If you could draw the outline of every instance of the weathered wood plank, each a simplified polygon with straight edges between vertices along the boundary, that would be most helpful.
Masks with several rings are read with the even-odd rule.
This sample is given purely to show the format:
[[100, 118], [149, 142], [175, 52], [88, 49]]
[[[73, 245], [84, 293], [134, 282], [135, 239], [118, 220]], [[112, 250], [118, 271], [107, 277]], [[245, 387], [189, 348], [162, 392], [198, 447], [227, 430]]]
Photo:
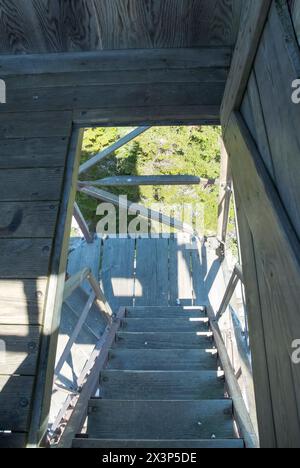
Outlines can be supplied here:
[[114, 440], [100, 439], [75, 439], [73, 442], [73, 448], [78, 449], [122, 448], [165, 448], [184, 448], [215, 449], [244, 449], [244, 443], [241, 439], [213, 440], [181, 440], [177, 439], [176, 441], [172, 440], [120, 440], [112, 439]]
[[222, 126], [226, 129], [232, 110], [239, 109], [242, 101], [247, 84], [260, 40], [268, 15], [272, 0], [264, 0], [263, 2], [255, 0], [248, 0], [245, 6], [243, 14], [243, 20], [240, 26], [240, 30], [233, 58], [229, 75], [221, 108], [221, 114]]
[[[292, 91], [291, 86], [292, 82], [300, 76], [300, 52], [290, 23], [290, 36], [286, 30], [288, 27], [281, 18], [281, 14], [274, 3], [271, 9], [270, 18], [264, 33], [255, 64], [255, 68], [262, 106], [265, 118], [265, 123], [272, 160], [274, 175], [274, 179], [281, 198], [300, 239], [300, 209], [298, 201], [300, 196], [300, 169], [299, 160], [294, 156], [300, 152], [300, 136], [299, 132], [300, 112], [300, 106], [294, 104], [291, 98]], [[294, 52], [291, 57], [289, 50], [294, 46]], [[290, 85], [286, 86], [287, 81]]]
[[224, 396], [225, 388], [224, 379], [218, 376], [217, 372], [166, 372], [116, 371], [103, 371], [100, 377], [100, 385], [101, 397], [105, 399], [124, 400], [191, 400], [207, 400], [222, 399]]
[[55, 201], [59, 200], [63, 179], [63, 168], [36, 168], [32, 169], [6, 169], [0, 171], [0, 201], [41, 201], [48, 200]]
[[250, 332], [250, 342], [252, 358], [252, 367], [254, 379], [256, 401], [257, 415], [261, 448], [276, 448], [276, 438], [274, 424], [269, 375], [266, 351], [261, 303], [259, 295], [259, 287], [253, 239], [238, 190], [235, 190], [235, 197], [237, 218], [240, 240], [242, 247], [241, 253], [243, 268], [243, 273], [245, 280], [245, 290]]
[[52, 239], [0, 239], [1, 262], [0, 265], [0, 278], [5, 279], [10, 278], [14, 279], [17, 278], [32, 279], [36, 277], [44, 277], [48, 275], [49, 267], [49, 262], [52, 246]]
[[[59, 215], [57, 225], [55, 240], [51, 254], [51, 261], [47, 269], [47, 274], [49, 274], [49, 279], [45, 306], [43, 328], [35, 387], [35, 393], [32, 402], [32, 408], [31, 421], [29, 435], [29, 445], [34, 447], [40, 443], [46, 433], [53, 385], [53, 375], [57, 346], [57, 338], [60, 322], [60, 318], [66, 270], [69, 240], [73, 209], [76, 193], [76, 182], [79, 166], [83, 134], [83, 130], [72, 129], [72, 134], [68, 146], [68, 153], [64, 177], [63, 191], [60, 195], [61, 199]], [[72, 124], [71, 119], [64, 124], [71, 127]], [[37, 272], [37, 276], [42, 275]], [[35, 254], [37, 258], [39, 254]]]
[[255, 71], [253, 71], [250, 77], [246, 93], [241, 108], [241, 112], [248, 126], [253, 138], [257, 143], [260, 153], [263, 158], [266, 165], [271, 176], [275, 178], [272, 156], [270, 149], [269, 139], [267, 134], [264, 111], [262, 104]]
[[168, 275], [168, 245], [169, 243], [167, 239], [137, 239], [135, 290], [135, 306], [163, 306], [168, 305], [169, 298]]
[[[191, 83], [185, 83], [184, 87], [181, 83], [157, 83], [155, 82], [146, 86], [140, 83], [132, 84], [78, 86], [70, 87], [37, 88], [31, 89], [17, 89], [12, 91], [10, 98], [5, 106], [6, 112], [17, 112], [21, 109], [27, 112], [32, 111], [36, 112], [49, 111], [49, 113], [62, 109], [67, 110], [78, 110], [86, 108], [92, 109], [99, 108], [109, 108], [130, 107], [134, 101], [135, 107], [142, 107], [169, 106], [173, 105], [182, 106], [194, 105], [205, 106], [220, 106], [224, 92], [225, 86], [225, 82]], [[62, 132], [57, 135], [65, 135]], [[5, 129], [3, 133], [5, 138]], [[7, 128], [6, 135], [9, 131]]]
[[211, 352], [204, 350], [198, 350], [194, 349], [190, 350], [185, 349], [175, 350], [157, 350], [153, 349], [145, 350], [138, 350], [114, 349], [110, 351], [108, 369], [113, 370], [124, 370], [165, 371], [178, 371], [217, 370], [217, 356], [215, 352]]
[[[188, 439], [209, 438], [213, 435], [217, 438], [234, 438], [232, 419], [232, 400], [198, 401], [148, 401], [144, 402], [132, 401], [124, 401], [98, 400], [90, 400], [89, 408], [92, 410], [88, 419], [88, 432], [91, 438], [114, 438], [121, 439], [126, 437], [130, 439], [153, 439], [158, 440], [167, 438], [176, 439], [184, 437]], [[117, 426], [114, 421], [118, 421]]]
[[31, 327], [26, 326], [6, 325], [0, 324], [0, 339], [5, 343], [5, 352], [3, 357], [0, 361], [0, 374], [13, 375], [34, 375], [36, 368], [39, 348], [40, 332], [41, 331], [40, 327], [30, 326]]
[[0, 217], [1, 221], [0, 230], [0, 238], [48, 238], [53, 236], [54, 234], [59, 206], [57, 202], [50, 203], [48, 202], [23, 202], [0, 202]]
[[[23, 75], [20, 81], [20, 70], [12, 70], [13, 75], [8, 75], [5, 68], [6, 81], [8, 92], [12, 93], [17, 89], [37, 89], [58, 87], [69, 87], [82, 86], [83, 81], [87, 86], [100, 85], [119, 85], [123, 84], [134, 85], [138, 83], [146, 86], [155, 83], [221, 83], [225, 85], [229, 70], [230, 64], [231, 51], [223, 52], [223, 67], [221, 63], [220, 49], [211, 50], [211, 58], [206, 52], [207, 62], [203, 63], [204, 50], [200, 49], [198, 55], [199, 67], [196, 66], [197, 57], [194, 53], [194, 60], [189, 60], [190, 51], [185, 49], [187, 56], [184, 61], [187, 67], [183, 68], [182, 50], [178, 50], [176, 64], [173, 51], [169, 50], [156, 51], [157, 60], [152, 59], [147, 60], [148, 51], [143, 51], [146, 57], [142, 57], [140, 51], [127, 51], [127, 56], [120, 56], [120, 50], [115, 53], [116, 59], [115, 67], [111, 66], [111, 70], [101, 69], [101, 63], [106, 64], [105, 53], [98, 54], [97, 59], [98, 70], [95, 72], [96, 66], [88, 66], [90, 54], [86, 52], [84, 59], [79, 63], [76, 56], [74, 56], [74, 67], [66, 56], [66, 61], [71, 64], [68, 71], [61, 71], [60, 68], [56, 69], [57, 73], [51, 72], [47, 66], [44, 73], [28, 74]], [[132, 55], [137, 55], [137, 62], [135, 67], [130, 61]], [[125, 58], [129, 59], [129, 66], [125, 62]], [[216, 54], [215, 66], [212, 59]], [[66, 65], [64, 61], [61, 68], [64, 69]], [[36, 56], [32, 56], [32, 61], [36, 60]], [[8, 61], [8, 70], [10, 67], [10, 61]], [[161, 58], [165, 57], [165, 64]], [[124, 63], [123, 68], [120, 63]], [[154, 51], [151, 51], [152, 57]], [[61, 59], [60, 55], [57, 60]]]
[[297, 411], [299, 404], [296, 390], [300, 384], [300, 367], [293, 364], [291, 358], [292, 349], [291, 344], [300, 336], [298, 288], [300, 275], [299, 242], [276, 190], [270, 178], [254, 143], [240, 115], [232, 115], [226, 137], [226, 144], [233, 163], [234, 179], [243, 202], [245, 211], [253, 236], [256, 255], [256, 265], [258, 273], [259, 288], [270, 381], [272, 403], [274, 414], [277, 447], [298, 447], [300, 438], [300, 426]]
[[30, 407], [30, 402], [32, 394], [34, 381], [33, 377], [0, 376], [0, 430], [7, 431], [23, 432], [28, 431]]
[[0, 38], [0, 50], [2, 54], [20, 54], [33, 53], [37, 54], [69, 51], [76, 52], [107, 49], [131, 49], [160, 47], [164, 48], [193, 47], [204, 45], [234, 45], [237, 33], [237, 21], [235, 16], [239, 13], [234, 0], [213, 0], [208, 3], [204, 0], [193, 1], [189, 0], [159, 0], [145, 4], [137, 0], [130, 0], [125, 4], [119, 0], [112, 3], [108, 0], [96, 0], [91, 3], [87, 0], [66, 5], [48, 4], [41, 2], [20, 2], [12, 0], [9, 5], [3, 3], [3, 26]]
[[26, 138], [11, 140], [1, 140], [0, 143], [1, 149], [0, 168], [4, 169], [31, 168], [36, 167], [57, 167], [64, 166], [68, 142], [67, 138], [61, 137], [53, 138]]
[[[99, 52], [71, 53], [55, 53], [48, 55], [41, 54], [37, 55], [23, 55], [19, 56], [13, 55], [2, 57], [3, 63], [1, 70], [1, 76], [8, 79], [12, 78], [12, 84], [17, 87], [28, 87], [28, 81], [33, 80], [32, 85], [38, 85], [42, 82], [45, 87], [54, 86], [54, 80], [58, 80], [57, 85], [73, 84], [74, 86], [82, 83], [81, 73], [88, 73], [87, 84], [95, 81], [99, 84], [105, 84], [100, 81], [104, 73], [112, 77], [111, 84], [114, 80], [113, 73], [119, 73], [118, 77], [122, 77], [121, 72], [139, 73], [146, 70], [151, 73], [153, 71], [158, 74], [162, 71], [167, 70], [183, 72], [188, 69], [193, 72], [201, 70], [229, 69], [232, 55], [232, 48], [219, 46], [215, 48], [210, 47], [171, 49], [146, 49], [124, 50], [108, 50]], [[25, 77], [25, 84], [16, 84], [16, 78], [19, 74]], [[119, 78], [116, 84], [120, 84]]]
[[[0, 113], [0, 139], [34, 138], [60, 136], [64, 137], [69, 135], [71, 130], [71, 122], [72, 114], [69, 112], [36, 112], [31, 114], [29, 119], [27, 114], [18, 112], [19, 113]], [[21, 105], [18, 105], [18, 111], [22, 110]]]
[[213, 345], [211, 336], [207, 334], [200, 335], [194, 332], [190, 333], [191, 332], [156, 332], [130, 333], [120, 331], [117, 336], [117, 340], [114, 347], [118, 347], [120, 349], [205, 349], [209, 348]]
[[46, 279], [27, 280], [7, 279], [2, 279], [0, 282], [0, 324], [9, 325], [9, 324], [22, 325], [32, 324], [33, 325], [41, 325], [42, 323], [44, 302], [46, 293], [47, 281]]
[[87, 185], [94, 186], [92, 185], [109, 187], [120, 186], [145, 186], [168, 185], [199, 185], [201, 181], [200, 177], [184, 175], [176, 176], [159, 176], [128, 176], [110, 177], [102, 179], [97, 181], [87, 182]]
[[170, 254], [169, 252], [170, 260], [169, 264], [170, 272], [169, 280], [170, 288], [170, 305], [180, 305], [185, 306], [192, 305], [193, 301], [193, 287], [192, 282], [191, 259], [191, 251], [189, 248], [189, 237], [179, 234], [178, 235], [170, 238], [169, 244]]
[[292, 18], [296, 34], [298, 39], [299, 44], [300, 46], [300, 6], [298, 1], [296, 0], [292, 0], [291, 10], [292, 14]]
[[175, 106], [177, 105], [168, 106], [136, 107], [132, 105], [128, 108], [121, 107], [113, 109], [105, 108], [91, 109], [85, 108], [74, 112], [73, 117], [75, 124], [83, 126], [125, 126], [132, 127], [133, 125], [142, 126], [151, 126], [160, 125], [164, 126], [177, 125], [220, 125], [220, 106], [201, 106], [197, 105], [185, 106]]
[[105, 295], [113, 310], [117, 311], [120, 306], [133, 305], [134, 287], [134, 269], [135, 247], [135, 241], [132, 239], [108, 239], [104, 241], [102, 265], [100, 274], [102, 287]]
[[188, 317], [184, 318], [127, 318], [123, 321], [121, 329], [128, 332], [188, 332], [208, 332], [208, 319], [198, 318], [191, 318]]

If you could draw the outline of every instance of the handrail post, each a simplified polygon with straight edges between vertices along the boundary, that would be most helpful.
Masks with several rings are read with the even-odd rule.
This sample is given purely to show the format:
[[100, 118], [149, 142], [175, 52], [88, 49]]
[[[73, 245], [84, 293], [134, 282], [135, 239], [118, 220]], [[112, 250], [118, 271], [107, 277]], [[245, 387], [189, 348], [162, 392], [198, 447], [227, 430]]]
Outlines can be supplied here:
[[221, 162], [220, 185], [219, 203], [218, 210], [218, 228], [217, 237], [220, 243], [221, 247], [221, 256], [224, 257], [225, 253], [225, 247], [227, 235], [228, 225], [230, 210], [230, 204], [232, 192], [232, 180], [230, 171], [229, 160], [227, 152], [224, 143], [223, 138], [221, 141]]

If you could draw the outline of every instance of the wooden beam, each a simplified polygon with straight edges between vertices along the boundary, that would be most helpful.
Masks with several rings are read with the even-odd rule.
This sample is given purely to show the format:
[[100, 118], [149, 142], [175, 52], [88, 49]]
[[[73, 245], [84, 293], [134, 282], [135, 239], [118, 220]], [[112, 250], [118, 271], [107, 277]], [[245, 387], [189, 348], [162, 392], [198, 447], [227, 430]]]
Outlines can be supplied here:
[[207, 179], [203, 180], [198, 177], [194, 176], [182, 175], [178, 175], [164, 176], [155, 175], [153, 176], [128, 176], [110, 177], [103, 179], [95, 181], [83, 182], [79, 182], [80, 185], [111, 187], [118, 186], [151, 186], [172, 185], [176, 186], [183, 185], [199, 185], [201, 182], [207, 184], [208, 180]]
[[231, 182], [231, 177], [228, 156], [223, 140], [221, 142], [221, 163], [220, 186], [219, 202], [218, 213], [218, 232], [217, 236], [219, 241], [225, 246], [226, 241], [230, 210], [230, 204], [232, 192]]
[[77, 402], [76, 403], [74, 410], [67, 424], [58, 447], [61, 448], [71, 448], [73, 440], [82, 428], [81, 426], [83, 423], [87, 412], [89, 399], [93, 397], [99, 382], [99, 376], [107, 361], [109, 351], [115, 339], [116, 334], [120, 326], [122, 320], [125, 314], [125, 310], [123, 307], [118, 313], [116, 318], [110, 327], [108, 327], [98, 345], [97, 355], [92, 357], [95, 358], [93, 367], [85, 382], [82, 382], [83, 386]]
[[79, 226], [82, 233], [87, 243], [89, 244], [93, 243], [93, 237], [90, 232], [86, 221], [77, 203], [75, 201], [73, 214], [76, 221]]
[[151, 127], [140, 127], [131, 132], [124, 137], [119, 140], [115, 143], [94, 156], [84, 164], [80, 166], [79, 171], [79, 175], [90, 170], [94, 166], [113, 153], [130, 142], [149, 129]]
[[246, 2], [242, 23], [240, 26], [240, 31], [233, 57], [230, 71], [221, 108], [221, 120], [224, 131], [228, 124], [231, 112], [240, 108], [246, 87], [251, 73], [257, 50], [269, 12], [272, 0], [250, 0]]
[[124, 126], [131, 127], [134, 125], [139, 126], [146, 126], [199, 125], [220, 125], [220, 105], [179, 105], [175, 102], [171, 105], [167, 105], [162, 102], [158, 105], [136, 107], [132, 101], [131, 107], [118, 107], [114, 108], [104, 107], [98, 107], [91, 109], [87, 107], [73, 112], [74, 123], [79, 126], [84, 127], [104, 127], [109, 126], [120, 127]]
[[[110, 74], [114, 72], [146, 70], [153, 70], [157, 71], [168, 68], [170, 71], [191, 69], [196, 70], [200, 68], [210, 69], [219, 68], [229, 68], [233, 50], [229, 47], [200, 47], [196, 48], [157, 49], [105, 50], [94, 52], [61, 53], [43, 54], [9, 55], [1, 56], [1, 77], [5, 79], [11, 76], [22, 76], [26, 75], [30, 76], [47, 75], [53, 79], [52, 82], [48, 82], [48, 86], [55, 86], [57, 78], [60, 74], [72, 74], [74, 79], [75, 74], [80, 73], [85, 73], [89, 74], [94, 72], [101, 73], [105, 72]], [[73, 84], [78, 85], [79, 81]]]
[[72, 136], [69, 141], [69, 148], [63, 186], [64, 186], [61, 202], [56, 231], [56, 236], [53, 248], [50, 267], [47, 297], [44, 312], [43, 331], [42, 335], [33, 402], [31, 416], [31, 421], [30, 430], [28, 438], [28, 447], [35, 447], [39, 445], [47, 430], [48, 419], [52, 392], [58, 333], [60, 325], [60, 317], [65, 281], [68, 248], [72, 217], [76, 191], [77, 172], [79, 167], [83, 135], [83, 130], [77, 130], [73, 129]]
[[194, 229], [190, 225], [169, 217], [153, 210], [148, 209], [141, 205], [128, 201], [124, 200], [124, 198], [116, 196], [108, 192], [92, 187], [79, 187], [80, 192], [104, 202], [110, 203], [118, 207], [128, 210], [129, 213], [136, 214], [138, 213], [141, 217], [164, 224], [170, 227], [173, 227], [178, 230], [184, 232], [194, 235], [195, 233]]
[[96, 293], [92, 292], [89, 297], [85, 306], [77, 322], [63, 351], [55, 368], [54, 374], [54, 378], [57, 379], [62, 369], [68, 358], [72, 348], [78, 336], [81, 331], [84, 324], [93, 305], [96, 298], [95, 294]]
[[251, 449], [259, 447], [259, 442], [249, 415], [237, 380], [228, 355], [222, 336], [220, 329], [213, 312], [209, 306], [207, 310], [210, 321], [210, 326], [211, 326], [219, 356], [224, 372], [229, 394], [233, 401], [234, 409], [234, 415], [242, 438], [244, 439], [246, 447]]
[[[275, 447], [299, 447], [300, 427], [297, 411], [298, 406], [297, 389], [300, 385], [300, 368], [291, 361], [292, 344], [300, 335], [299, 312], [300, 250], [299, 240], [280, 198], [247, 127], [240, 114], [235, 113], [231, 117], [225, 137], [226, 146], [232, 161], [233, 175], [236, 189], [242, 202], [252, 235], [254, 248], [256, 274], [259, 282], [258, 290], [262, 313], [262, 320], [268, 371], [270, 382], [270, 391], [275, 431]], [[263, 399], [259, 407], [266, 405], [265, 391], [261, 388], [261, 393], [257, 393], [257, 400]], [[255, 359], [264, 359], [259, 355], [264, 353], [261, 342], [252, 341], [252, 347], [262, 346]], [[252, 335], [252, 330], [250, 326], [250, 340]], [[264, 437], [268, 436], [267, 431]]]

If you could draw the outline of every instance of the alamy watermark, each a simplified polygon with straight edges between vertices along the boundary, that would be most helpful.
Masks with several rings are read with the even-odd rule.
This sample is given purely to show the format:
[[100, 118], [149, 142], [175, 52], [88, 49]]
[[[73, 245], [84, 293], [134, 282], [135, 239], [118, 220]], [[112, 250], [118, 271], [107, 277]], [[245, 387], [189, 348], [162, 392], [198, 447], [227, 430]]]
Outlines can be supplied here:
[[205, 231], [204, 205], [198, 202], [192, 203], [185, 203], [170, 205], [163, 203], [155, 203], [148, 207], [143, 207], [137, 204], [128, 202], [127, 196], [120, 196], [118, 206], [110, 203], [101, 203], [97, 208], [96, 214], [101, 218], [97, 224], [96, 231], [99, 236], [128, 236], [134, 238], [139, 236], [152, 238], [160, 235], [167, 238], [178, 231], [183, 232], [191, 236], [198, 236]]
[[297, 79], [292, 82], [292, 89], [294, 90], [292, 93], [292, 102], [295, 104], [300, 104], [300, 79]]
[[292, 344], [292, 349], [294, 350], [292, 354], [292, 362], [297, 365], [299, 365], [300, 363], [300, 339], [296, 339], [298, 340], [294, 340]]
[[0, 104], [6, 104], [6, 84], [4, 80], [0, 79]]

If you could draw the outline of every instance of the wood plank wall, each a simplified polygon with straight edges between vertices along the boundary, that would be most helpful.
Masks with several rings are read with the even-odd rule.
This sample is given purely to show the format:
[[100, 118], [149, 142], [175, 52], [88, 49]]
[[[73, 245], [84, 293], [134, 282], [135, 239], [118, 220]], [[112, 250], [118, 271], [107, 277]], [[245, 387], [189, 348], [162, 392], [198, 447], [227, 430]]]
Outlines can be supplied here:
[[1, 254], [0, 271], [0, 340], [5, 341], [6, 349], [5, 361], [0, 363], [0, 430], [12, 431], [14, 435], [0, 435], [0, 446], [15, 446], [24, 443], [30, 427], [33, 408], [33, 395], [38, 401], [36, 393], [44, 394], [43, 387], [37, 388], [37, 370], [45, 358], [41, 346], [45, 338], [47, 306], [51, 274], [55, 274], [54, 257], [59, 251], [53, 237], [59, 235], [57, 222], [66, 222], [65, 210], [62, 204], [63, 194], [70, 189], [66, 168], [70, 147], [70, 140], [72, 129], [72, 114], [68, 112], [38, 113], [33, 114], [23, 113], [0, 113], [0, 144], [1, 148], [0, 165], [0, 250]]
[[102, 0], [51, 1], [31, 0], [0, 0], [1, 21], [0, 38], [0, 54], [48, 53], [53, 52], [76, 52], [109, 49], [170, 48], [213, 46], [234, 46], [239, 24], [239, 18], [242, 0]]
[[299, 45], [300, 47], [300, 2], [297, 0], [290, 0], [290, 8], [293, 22]]
[[245, 278], [246, 278], [250, 328], [258, 412], [262, 446], [267, 447], [299, 448], [300, 444], [300, 366], [292, 362], [292, 342], [300, 338], [299, 292], [300, 276], [300, 211], [299, 207], [300, 187], [300, 132], [300, 106], [292, 103], [292, 81], [300, 77], [300, 53], [287, 2], [280, 0], [273, 0], [271, 8], [257, 52], [240, 111], [232, 112], [225, 133], [225, 142], [230, 157], [236, 194]]

